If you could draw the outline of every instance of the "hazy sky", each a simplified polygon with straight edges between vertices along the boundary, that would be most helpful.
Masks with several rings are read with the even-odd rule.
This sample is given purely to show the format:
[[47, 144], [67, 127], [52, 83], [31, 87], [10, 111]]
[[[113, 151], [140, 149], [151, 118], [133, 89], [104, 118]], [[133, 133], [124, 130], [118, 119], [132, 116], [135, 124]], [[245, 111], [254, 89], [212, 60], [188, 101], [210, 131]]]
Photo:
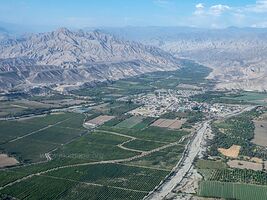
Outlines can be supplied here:
[[74, 27], [77, 28], [103, 26], [186, 26], [207, 27], [222, 28], [220, 27], [234, 26], [267, 27], [267, 0], [0, 0], [0, 21], [5, 22], [33, 26], [45, 26], [49, 27], [58, 26]]

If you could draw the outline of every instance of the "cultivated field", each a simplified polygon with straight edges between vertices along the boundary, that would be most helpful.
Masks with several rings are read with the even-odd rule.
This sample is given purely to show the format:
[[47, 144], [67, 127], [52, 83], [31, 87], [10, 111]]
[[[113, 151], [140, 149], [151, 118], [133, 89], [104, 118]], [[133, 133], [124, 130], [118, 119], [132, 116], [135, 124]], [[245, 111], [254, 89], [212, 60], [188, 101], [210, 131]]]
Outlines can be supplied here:
[[211, 175], [208, 180], [213, 181], [228, 182], [239, 183], [243, 183], [261, 185], [267, 185], [267, 175], [266, 173], [262, 171], [258, 171], [245, 169], [240, 169], [234, 168], [236, 169], [225, 168], [227, 169], [219, 169], [213, 170]]
[[223, 182], [211, 181], [202, 181], [200, 184], [198, 193], [200, 196], [209, 197], [217, 197], [222, 198], [229, 199], [256, 200], [261, 200], [266, 199], [267, 195], [267, 186], [252, 185], [248, 184], [232, 183]]
[[252, 141], [254, 143], [261, 146], [267, 147], [267, 120], [254, 120], [255, 129], [255, 133], [254, 138]]
[[116, 125], [117, 128], [132, 128], [138, 124], [142, 122], [143, 118], [144, 117], [138, 116], [133, 116], [129, 118], [128, 118]]
[[[141, 199], [157, 186], [170, 172], [180, 159], [184, 150], [187, 139], [183, 140], [189, 133], [183, 129], [177, 131], [180, 121], [168, 128], [150, 126], [156, 119], [152, 117], [132, 117], [128, 118], [128, 112], [141, 106], [129, 101], [117, 101], [116, 98], [121, 96], [128, 97], [137, 94], [152, 92], [157, 88], [174, 88], [181, 83], [196, 85], [209, 73], [209, 68], [197, 69], [193, 66], [176, 72], [163, 72], [153, 73], [131, 78], [131, 81], [123, 80], [113, 82], [108, 85], [104, 84], [98, 87], [86, 88], [76, 91], [72, 91], [74, 95], [83, 95], [98, 106], [91, 108], [86, 108], [86, 113], [82, 114], [68, 113], [62, 113], [17, 121], [10, 121], [0, 122], [0, 149], [17, 158], [24, 165], [13, 168], [0, 169], [0, 198], [13, 197], [20, 199], [98, 199], [137, 200]], [[42, 103], [52, 104], [84, 103], [75, 101], [60, 101], [61, 98], [35, 97]], [[86, 129], [83, 126], [85, 119], [98, 127]], [[27, 109], [25, 108], [18, 107], [14, 109]]]
[[261, 171], [263, 169], [263, 165], [260, 163], [256, 163], [247, 161], [235, 160], [231, 160], [226, 163], [232, 168], [247, 169], [249, 169], [257, 171]]
[[78, 137], [86, 131], [82, 126], [84, 116], [79, 114], [69, 113], [62, 113], [64, 114], [52, 115], [47, 115], [47, 116], [18, 121], [0, 121], [1, 132], [0, 137], [5, 138], [1, 140], [0, 149], [3, 151], [13, 155], [20, 161], [25, 162], [35, 162], [42, 161], [46, 160], [45, 153], [53, 150], [59, 147], [63, 144], [68, 142]]
[[182, 119], [183, 120], [173, 119], [160, 119], [156, 120], [153, 124], [150, 125], [152, 126], [164, 128], [175, 129], [180, 129], [183, 124], [183, 122], [184, 124], [186, 120]]
[[100, 184], [93, 184], [82, 182], [77, 181], [70, 179], [64, 179], [48, 176], [36, 176], [31, 179], [27, 181], [23, 181], [15, 185], [11, 189], [7, 188], [2, 192], [20, 199], [26, 199], [30, 200], [39, 199], [47, 200], [56, 199], [85, 199], [83, 200], [92, 199], [108, 199], [106, 198], [115, 199], [133, 199], [131, 200], [142, 199], [146, 195], [147, 191], [138, 191], [127, 189], [114, 187], [104, 186]]
[[110, 120], [114, 118], [114, 116], [102, 115], [100, 116], [99, 116], [86, 122], [85, 123], [86, 126], [91, 126], [93, 127], [101, 125]]
[[172, 170], [173, 168], [177, 163], [180, 159], [184, 149], [184, 146], [182, 145], [175, 145], [175, 146], [167, 148], [163, 150], [156, 152], [144, 157], [130, 162], [132, 164], [138, 166], [143, 166], [155, 168], [157, 169]]

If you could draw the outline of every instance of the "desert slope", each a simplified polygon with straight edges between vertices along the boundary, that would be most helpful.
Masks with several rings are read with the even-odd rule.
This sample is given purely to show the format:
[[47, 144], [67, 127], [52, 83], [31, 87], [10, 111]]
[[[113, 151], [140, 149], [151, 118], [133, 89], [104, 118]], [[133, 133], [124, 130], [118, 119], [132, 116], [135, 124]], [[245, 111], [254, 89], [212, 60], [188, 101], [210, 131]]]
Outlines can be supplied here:
[[3, 89], [41, 85], [51, 85], [56, 84], [69, 85], [79, 85], [90, 82], [96, 81], [115, 80], [148, 72], [168, 70], [175, 70], [179, 68], [179, 60], [168, 53], [156, 47], [145, 45], [135, 42], [131, 42], [119, 39], [109, 34], [106, 34], [100, 31], [93, 31], [89, 32], [83, 31], [72, 31], [62, 28], [52, 32], [37, 34], [18, 39], [13, 39], [5, 40], [0, 43], [0, 88]]

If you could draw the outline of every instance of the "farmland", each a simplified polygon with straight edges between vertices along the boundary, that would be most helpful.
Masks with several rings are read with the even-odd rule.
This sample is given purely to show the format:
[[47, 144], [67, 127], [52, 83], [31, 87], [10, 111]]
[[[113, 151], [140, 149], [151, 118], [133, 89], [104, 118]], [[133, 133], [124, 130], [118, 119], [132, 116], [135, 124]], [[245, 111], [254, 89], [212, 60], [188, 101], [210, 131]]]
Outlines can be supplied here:
[[111, 131], [121, 133], [126, 135], [135, 137], [139, 139], [150, 140], [154, 140], [162, 142], [173, 142], [178, 140], [183, 136], [187, 135], [188, 133], [187, 131], [179, 130], [176, 131], [163, 128], [155, 127], [147, 127], [147, 128], [140, 131], [141, 130], [129, 129], [123, 129], [115, 127], [101, 127], [101, 130]]
[[267, 137], [266, 139], [267, 133], [267, 121], [266, 119], [264, 120], [254, 120], [255, 128], [255, 135], [253, 140], [251, 141], [254, 143], [258, 145], [267, 147]]
[[162, 127], [172, 129], [180, 129], [185, 121], [185, 120], [169, 119], [161, 119], [163, 118], [159, 119], [152, 124], [151, 125], [151, 126]]
[[[65, 114], [53, 115], [49, 115], [42, 117], [28, 119], [21, 121], [1, 121], [2, 125], [1, 127], [3, 136], [8, 135], [7, 133], [12, 133], [10, 137], [4, 143], [0, 145], [1, 150], [15, 156], [22, 162], [36, 162], [45, 160], [45, 153], [57, 148], [62, 144], [67, 143], [85, 132], [86, 130], [82, 128], [83, 119], [83, 115], [67, 113]], [[69, 124], [64, 122], [68, 121], [72, 122]], [[75, 120], [70, 120], [74, 118]]]
[[85, 166], [78, 167], [74, 167], [70, 169], [64, 169], [53, 172], [48, 173], [45, 175], [49, 176], [73, 180], [81, 182], [91, 183], [114, 187], [125, 188], [142, 191], [146, 191], [148, 192], [153, 189], [154, 185], [157, 185], [163, 177], [167, 175], [168, 172], [159, 170], [155, 170], [138, 167], [124, 165], [118, 164], [97, 164], [99, 165], [94, 165], [83, 167]]
[[[159, 105], [159, 109], [163, 110], [159, 116], [134, 115], [131, 111], [142, 107], [143, 103], [133, 101], [140, 95], [157, 94], [156, 90], [165, 91], [166, 96], [172, 96], [171, 90], [180, 90], [181, 86], [185, 87], [176, 100], [183, 94], [190, 95], [212, 85], [203, 78], [211, 71], [204, 67], [197, 68], [192, 62], [189, 67], [180, 71], [151, 73], [127, 79], [100, 84], [95, 87], [87, 87], [72, 91], [68, 95], [54, 94], [48, 97], [27, 97], [28, 101], [35, 101], [40, 103], [33, 106], [51, 105], [46, 113], [40, 112], [38, 116], [29, 116], [0, 121], [0, 152], [16, 158], [19, 162], [17, 167], [0, 169], [0, 198], [13, 197], [21, 199], [141, 199], [156, 187], [173, 169], [186, 154], [189, 140], [193, 138], [193, 133], [209, 116], [209, 111], [203, 112], [196, 102], [190, 103], [194, 97], [183, 97], [189, 105], [188, 109], [175, 110], [176, 104], [171, 111]], [[198, 168], [209, 173], [205, 180], [210, 181], [232, 182], [237, 181], [243, 184], [265, 184], [266, 177], [262, 174], [254, 171], [235, 171], [226, 164], [229, 158], [219, 153], [218, 148], [228, 149], [233, 145], [239, 145], [237, 157], [246, 156], [246, 152], [257, 153], [257, 151], [247, 150], [247, 142], [253, 138], [253, 121], [254, 113], [249, 113], [249, 120], [242, 116], [215, 123], [213, 129], [226, 137], [215, 137], [215, 144], [210, 141], [212, 155], [216, 159], [207, 161], [205, 153], [202, 160], [197, 160], [196, 164]], [[254, 177], [248, 180], [241, 178], [245, 176]], [[171, 107], [175, 100], [168, 99]], [[225, 92], [217, 93], [221, 97], [225, 96]], [[201, 89], [196, 87], [201, 83]], [[186, 91], [189, 85], [191, 91]], [[164, 102], [166, 98], [160, 98]], [[83, 106], [71, 106], [75, 104]]]
[[117, 128], [132, 128], [138, 124], [142, 122], [143, 118], [141, 117], [135, 116], [131, 116], [133, 117], [128, 118], [116, 125]]
[[233, 199], [252, 200], [250, 199], [257, 200], [262, 200], [266, 198], [267, 194], [267, 186], [251, 185], [247, 184], [235, 183], [212, 181], [204, 181], [200, 183], [199, 193], [198, 194], [205, 197], [217, 197], [229, 199]]
[[167, 171], [172, 169], [177, 163], [180, 160], [182, 152], [183, 152], [184, 148], [184, 146], [180, 145], [175, 145], [177, 146], [170, 147], [165, 149], [151, 154], [142, 158], [131, 161], [131, 165], [142, 166], [150, 167], [154, 168], [167, 170]]
[[[260, 146], [255, 145], [255, 141], [259, 130], [254, 128], [261, 125], [257, 124], [258, 120], [262, 120], [265, 109], [264, 108], [260, 108], [225, 120], [220, 120], [213, 123], [213, 132], [215, 133], [215, 137], [209, 141], [211, 145], [209, 149], [208, 153], [216, 158], [217, 161], [207, 160], [197, 161], [198, 172], [203, 176], [203, 180], [200, 183], [198, 191], [198, 195], [206, 197], [213, 197], [231, 199], [260, 199], [258, 200], [265, 199], [267, 195], [266, 191], [267, 179], [267, 175], [263, 168], [263, 162], [266, 158], [266, 150]], [[217, 166], [216, 162], [220, 165]]]
[[19, 184], [15, 185], [13, 190], [6, 190], [5, 193], [18, 197], [26, 199], [74, 199], [75, 197], [79, 199], [103, 199], [107, 197], [114, 199], [141, 199], [147, 193], [143, 192], [135, 191], [121, 189], [92, 184], [80, 183], [75, 181], [69, 180], [59, 179], [51, 177], [34, 177], [29, 181], [25, 182], [25, 181]]

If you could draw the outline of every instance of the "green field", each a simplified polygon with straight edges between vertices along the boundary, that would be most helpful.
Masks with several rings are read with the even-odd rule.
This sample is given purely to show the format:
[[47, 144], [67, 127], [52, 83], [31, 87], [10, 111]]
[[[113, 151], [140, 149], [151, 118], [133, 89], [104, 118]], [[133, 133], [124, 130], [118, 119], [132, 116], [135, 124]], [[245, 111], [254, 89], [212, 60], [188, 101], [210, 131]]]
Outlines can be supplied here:
[[142, 122], [143, 118], [144, 117], [135, 116], [131, 116], [133, 117], [128, 118], [116, 125], [117, 128], [132, 128], [138, 124]]
[[168, 172], [159, 170], [155, 170], [138, 167], [124, 165], [118, 164], [100, 164], [96, 165], [93, 165], [61, 169], [53, 172], [47, 173], [47, 176], [57, 177], [60, 178], [69, 179], [81, 182], [98, 184], [106, 186], [111, 186], [131, 189], [133, 190], [146, 191], [148, 192], [154, 189], [154, 188], [161, 180], [164, 177], [168, 174]]
[[142, 130], [132, 129], [123, 129], [115, 127], [101, 127], [100, 129], [108, 131], [111, 131], [127, 135], [135, 137], [139, 139], [150, 140], [152, 140], [162, 142], [174, 142], [178, 141], [181, 137], [187, 135], [188, 133], [187, 131], [179, 130], [176, 131], [158, 127], [148, 127]]
[[6, 138], [0, 146], [0, 151], [7, 152], [5, 153], [11, 154], [23, 162], [36, 162], [40, 161], [45, 160], [44, 154], [54, 149], [59, 147], [63, 144], [68, 142], [78, 137], [87, 131], [82, 127], [84, 116], [80, 114], [66, 113], [67, 114], [46, 115], [48, 116], [34, 118], [18, 121], [0, 121], [1, 132], [0, 137]]
[[167, 143], [165, 143], [152, 141], [141, 140], [137, 139], [139, 140], [134, 140], [128, 143], [124, 144], [125, 147], [133, 149], [147, 151], [158, 148], [158, 147], [162, 146]]
[[98, 185], [92, 185], [71, 180], [58, 179], [53, 177], [48, 177], [36, 176], [31, 179], [14, 185], [12, 188], [3, 190], [2, 193], [4, 198], [4, 193], [8, 194], [19, 199], [35, 200], [38, 199], [42, 200], [63, 199], [98, 199], [131, 199], [135, 200], [142, 199], [146, 194], [146, 192], [141, 192], [122, 189], [104, 186]]
[[199, 188], [198, 195], [206, 197], [213, 197], [230, 199], [251, 200], [262, 200], [266, 199], [267, 195], [267, 186], [252, 185], [248, 184], [232, 183], [225, 182], [209, 181], [202, 181]]
[[169, 171], [171, 171], [173, 167], [177, 164], [180, 159], [184, 149], [184, 146], [180, 145], [175, 145], [175, 146], [167, 148], [163, 150], [156, 152], [144, 157], [130, 162], [132, 164], [138, 166], [144, 166], [151, 167], [159, 169], [163, 169]]
[[267, 105], [267, 102], [265, 101], [264, 103], [264, 99], [265, 100], [267, 100], [267, 93], [265, 92], [239, 92], [241, 93], [237, 94], [233, 97], [223, 97], [226, 99], [231, 99], [249, 103], [263, 105]]
[[262, 171], [258, 171], [243, 169], [216, 169], [218, 170], [214, 170], [212, 174], [209, 179], [209, 180], [213, 181], [230, 182], [246, 183], [251, 184], [263, 185], [267, 185], [267, 173]]
[[[138, 167], [115, 164], [100, 164], [98, 165], [93, 165], [60, 169], [59, 170], [25, 180], [1, 191], [2, 194], [7, 194], [20, 199], [68, 199], [76, 195], [74, 191], [84, 191], [79, 194], [79, 199], [85, 198], [94, 199], [110, 198], [121, 199], [141, 199], [158, 184], [166, 176], [168, 172], [160, 170], [155, 170]], [[89, 196], [83, 193], [89, 193], [94, 196]]]
[[214, 84], [204, 78], [207, 77], [211, 71], [209, 68], [203, 66], [188, 60], [181, 60], [180, 66], [186, 66], [176, 71], [158, 72], [148, 73], [122, 80], [119, 80], [109, 84], [102, 84], [97, 87], [91, 88], [85, 88], [78, 90], [72, 91], [72, 93], [77, 95], [95, 97], [94, 101], [106, 100], [113, 101], [116, 97], [118, 95], [126, 96], [131, 95], [151, 92], [158, 88], [173, 89], [178, 85], [182, 83], [186, 84], [190, 84], [199, 86], [199, 84], [209, 86]]
[[[123, 199], [136, 200], [141, 199], [157, 186], [170, 172], [180, 159], [184, 149], [185, 142], [164, 149], [158, 150], [157, 148], [179, 140], [190, 133], [182, 130], [171, 130], [164, 128], [148, 126], [157, 118], [147, 117], [131, 117], [127, 112], [140, 106], [132, 101], [132, 95], [151, 92], [160, 88], [167, 89], [175, 89], [178, 84], [185, 83], [205, 86], [210, 85], [205, 79], [211, 70], [190, 61], [181, 61], [180, 66], [189, 66], [178, 71], [149, 73], [127, 79], [101, 84], [96, 87], [87, 87], [71, 92], [76, 95], [87, 96], [88, 102], [95, 104], [86, 110], [86, 114], [70, 113], [61, 113], [17, 121], [0, 121], [0, 151], [14, 156], [19, 160], [21, 165], [0, 170], [0, 188], [0, 199], [12, 199], [12, 197], [19, 199], [40, 199], [44, 200], [53, 199]], [[83, 122], [100, 115], [111, 115], [116, 117], [94, 130], [88, 130], [83, 127]], [[199, 112], [185, 113], [189, 120], [188, 126], [203, 118], [203, 113]], [[29, 99], [37, 101], [57, 99], [74, 98], [69, 96], [53, 95], [48, 97], [26, 97]], [[34, 112], [25, 108], [13, 107], [15, 115], [22, 110], [21, 114]], [[152, 151], [156, 151], [145, 156], [138, 151]], [[36, 106], [36, 113], [45, 112]], [[43, 155], [50, 152], [51, 160]], [[118, 98], [127, 97], [125, 101]], [[8, 183], [15, 184], [5, 187]], [[144, 157], [135, 157], [140, 155]], [[14, 183], [17, 179], [19, 182]]]
[[197, 167], [201, 169], [222, 169], [227, 168], [227, 166], [224, 162], [220, 161], [204, 160], [198, 160], [196, 164]]
[[104, 160], [121, 159], [134, 156], [138, 154], [138, 153], [125, 150], [116, 146], [128, 140], [128, 138], [118, 136], [110, 134], [99, 132], [93, 132], [78, 139], [71, 143], [64, 146], [60, 148], [51, 155], [55, 158], [63, 158], [74, 159], [73, 162], [75, 163], [88, 162]]
[[223, 156], [218, 152], [218, 148], [228, 148], [234, 145], [239, 145], [242, 147], [240, 153], [242, 156], [257, 157], [265, 159], [267, 154], [266, 149], [255, 145], [250, 141], [253, 139], [255, 126], [254, 125], [253, 119], [259, 116], [262, 112], [254, 110], [250, 111], [234, 117], [232, 117], [223, 121], [215, 122], [212, 125], [212, 129], [215, 136], [212, 141], [209, 150], [209, 154], [213, 156]]

